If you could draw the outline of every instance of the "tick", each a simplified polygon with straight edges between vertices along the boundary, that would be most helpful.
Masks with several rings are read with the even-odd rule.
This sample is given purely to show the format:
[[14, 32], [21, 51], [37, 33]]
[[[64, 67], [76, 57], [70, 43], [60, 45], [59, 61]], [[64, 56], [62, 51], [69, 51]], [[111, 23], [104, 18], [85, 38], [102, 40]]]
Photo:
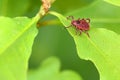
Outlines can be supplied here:
[[81, 18], [83, 19], [77, 18], [79, 19], [74, 19], [74, 17], [73, 16], [70, 16], [66, 18], [70, 20], [71, 20], [71, 25], [65, 28], [68, 28], [72, 26], [74, 26], [76, 29], [76, 35], [79, 30], [80, 32], [80, 36], [82, 33], [82, 32], [86, 33], [88, 37], [90, 37], [87, 31], [90, 30], [90, 19], [88, 17], [87, 19]]

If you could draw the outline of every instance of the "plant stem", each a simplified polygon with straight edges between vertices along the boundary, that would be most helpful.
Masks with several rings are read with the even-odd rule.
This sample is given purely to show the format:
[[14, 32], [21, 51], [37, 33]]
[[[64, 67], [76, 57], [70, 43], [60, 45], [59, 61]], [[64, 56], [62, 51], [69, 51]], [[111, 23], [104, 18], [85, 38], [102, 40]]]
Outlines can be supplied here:
[[48, 11], [51, 6], [51, 4], [56, 0], [42, 0], [42, 6], [41, 6], [39, 11], [33, 19], [33, 20], [36, 24], [39, 20], [40, 19], [46, 15]]

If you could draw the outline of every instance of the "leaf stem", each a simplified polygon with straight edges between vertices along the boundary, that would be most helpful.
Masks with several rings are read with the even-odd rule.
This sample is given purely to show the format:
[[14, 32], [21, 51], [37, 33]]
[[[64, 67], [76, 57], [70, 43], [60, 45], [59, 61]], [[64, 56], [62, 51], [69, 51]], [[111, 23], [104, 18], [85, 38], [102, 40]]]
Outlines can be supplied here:
[[51, 4], [56, 0], [42, 0], [42, 6], [41, 6], [39, 11], [33, 19], [33, 20], [36, 24], [39, 20], [40, 19], [45, 16], [48, 12], [48, 11], [51, 6]]

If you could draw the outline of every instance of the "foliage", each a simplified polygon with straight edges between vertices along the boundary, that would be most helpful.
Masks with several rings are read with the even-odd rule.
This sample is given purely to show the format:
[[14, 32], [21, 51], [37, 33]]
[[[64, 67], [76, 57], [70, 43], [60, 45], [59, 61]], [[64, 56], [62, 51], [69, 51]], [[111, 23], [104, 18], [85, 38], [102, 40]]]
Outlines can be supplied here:
[[31, 24], [32, 22], [32, 20], [28, 18], [24, 17], [17, 17], [12, 19], [7, 17], [0, 17], [0, 35], [2, 38], [0, 40], [0, 79], [5, 80], [26, 80], [26, 76], [28, 64], [28, 60], [30, 56], [32, 46], [33, 42], [34, 39], [37, 33], [37, 29], [35, 28], [35, 24]]
[[36, 80], [74, 80], [72, 79], [78, 80], [82, 80], [78, 74], [72, 71], [67, 70], [60, 72], [60, 62], [57, 58], [53, 57], [52, 57], [50, 58], [49, 58], [43, 62], [42, 63], [40, 67], [41, 68], [39, 68], [36, 70], [31, 70], [29, 71], [28, 80], [34, 80], [36, 77]]
[[114, 5], [119, 6], [120, 6], [120, 0], [103, 0]]
[[[70, 0], [65, 0], [64, 3], [60, 0], [58, 0], [53, 4], [51, 3], [55, 0], [41, 0], [42, 2], [41, 4], [39, 0], [21, 0], [16, 2], [15, 0], [0, 0], [0, 37], [1, 35], [0, 42], [0, 79], [3, 80], [100, 80], [120, 80], [120, 66], [119, 62], [120, 52], [120, 35], [119, 37], [120, 30], [119, 25], [120, 27], [120, 1], [118, 0], [78, 0], [74, 1], [74, 0], [68, 1]], [[90, 36], [89, 38], [84, 32], [80, 35], [76, 35], [76, 30], [74, 26], [66, 29], [65, 27], [69, 26], [72, 22], [69, 20], [67, 20], [65, 16], [69, 16], [70, 15], [74, 15], [75, 19], [80, 18], [80, 19], [85, 18], [90, 18], [90, 29], [88, 32]], [[59, 58], [53, 57], [49, 56], [56, 56]], [[60, 21], [55, 18], [57, 17]], [[31, 17], [32, 18], [28, 18], [28, 16]], [[20, 16], [22, 17], [15, 17]], [[37, 24], [37, 29], [36, 27]], [[61, 60], [61, 65], [60, 63]]]
[[[84, 59], [93, 61], [97, 68], [98, 68], [100, 75], [100, 79], [103, 80], [115, 80], [113, 79], [118, 80], [120, 79], [119, 75], [120, 73], [119, 69], [120, 70], [118, 66], [120, 66], [119, 64], [118, 64], [120, 60], [119, 56], [120, 57], [119, 53], [120, 47], [119, 48], [120, 42], [119, 43], [120, 38], [119, 35], [112, 31], [102, 28], [93, 28], [95, 27], [91, 25], [92, 28], [91, 29], [89, 32], [90, 36], [90, 39], [86, 34], [82, 33], [85, 35], [82, 36], [76, 35], [75, 30], [74, 28], [68, 29], [69, 32], [74, 39], [76, 46], [79, 57], [83, 58]], [[58, 17], [63, 24], [65, 26], [69, 26], [68, 22], [66, 18], [59, 14], [54, 12], [50, 12], [50, 14], [52, 14]], [[85, 43], [82, 45], [80, 44]], [[114, 62], [113, 60], [114, 58]], [[112, 71], [111, 69], [112, 67]]]

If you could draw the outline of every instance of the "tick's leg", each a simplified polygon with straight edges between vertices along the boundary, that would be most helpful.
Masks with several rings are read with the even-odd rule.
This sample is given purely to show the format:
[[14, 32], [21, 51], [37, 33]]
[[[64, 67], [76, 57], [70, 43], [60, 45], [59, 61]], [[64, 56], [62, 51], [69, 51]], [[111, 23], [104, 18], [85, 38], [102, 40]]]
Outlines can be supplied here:
[[69, 20], [73, 19], [71, 20], [74, 20], [74, 17], [72, 16], [68, 16], [67, 19]]
[[79, 30], [75, 27], [75, 31], [76, 29], [75, 34], [76, 36]]
[[82, 20], [85, 20], [83, 17]]
[[79, 30], [76, 28], [76, 36]]
[[79, 35], [83, 34], [82, 33], [82, 30], [79, 30], [80, 34]]
[[86, 30], [85, 32], [90, 39], [90, 36], [88, 32]]
[[72, 25], [68, 25], [70, 26], [64, 27], [67, 28], [72, 27]]
[[81, 18], [78, 18], [78, 22], [80, 19]]
[[88, 18], [86, 19], [88, 23], [90, 23], [90, 19]]

